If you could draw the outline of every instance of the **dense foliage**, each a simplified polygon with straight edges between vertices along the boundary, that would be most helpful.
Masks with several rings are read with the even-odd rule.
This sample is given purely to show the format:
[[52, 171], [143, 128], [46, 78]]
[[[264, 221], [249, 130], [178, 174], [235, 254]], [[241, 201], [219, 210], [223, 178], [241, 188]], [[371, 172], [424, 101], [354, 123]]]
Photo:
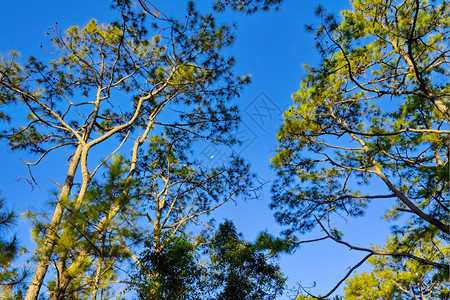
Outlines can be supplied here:
[[0, 197], [0, 235], [1, 233], [0, 242], [0, 299], [21, 299], [25, 276], [27, 275], [25, 271], [14, 265], [15, 262], [20, 252], [18, 240], [16, 236], [12, 234], [11, 230], [16, 221], [17, 217], [13, 211], [9, 211], [5, 208], [4, 199]]
[[[450, 285], [448, 281], [449, 275], [448, 268], [441, 268], [437, 269], [434, 267], [416, 260], [408, 259], [401, 255], [399, 256], [375, 256], [368, 259], [368, 262], [373, 266], [373, 270], [369, 273], [356, 274], [353, 278], [347, 280], [344, 299], [448, 299], [450, 296]], [[424, 230], [421, 237], [415, 236], [415, 240], [411, 241], [411, 234], [401, 239], [396, 236], [388, 240], [387, 245], [380, 249], [385, 252], [411, 252], [410, 245], [414, 244], [412, 251], [416, 256], [425, 257], [431, 260], [443, 260], [448, 259], [449, 253], [448, 247], [443, 247], [441, 239], [434, 237], [437, 233], [436, 230]], [[438, 245], [433, 245], [434, 241]]]
[[141, 260], [143, 266], [134, 278], [132, 287], [138, 291], [139, 299], [224, 299], [228, 300], [239, 299], [274, 299], [283, 293], [285, 280], [278, 265], [268, 261], [267, 255], [254, 244], [244, 241], [231, 221], [225, 221], [211, 237], [191, 242], [185, 237], [168, 238], [163, 250], [159, 251], [153, 247], [153, 242], [146, 243], [146, 250], [142, 253]]

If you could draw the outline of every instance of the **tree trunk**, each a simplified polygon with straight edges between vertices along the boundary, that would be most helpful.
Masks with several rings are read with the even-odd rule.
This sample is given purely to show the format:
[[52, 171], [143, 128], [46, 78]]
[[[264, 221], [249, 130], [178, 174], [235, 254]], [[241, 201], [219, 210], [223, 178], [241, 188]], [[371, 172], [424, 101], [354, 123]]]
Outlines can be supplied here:
[[72, 187], [75, 174], [81, 157], [82, 145], [79, 144], [70, 163], [69, 168], [64, 185], [61, 189], [61, 192], [57, 202], [55, 208], [47, 233], [45, 237], [45, 241], [40, 252], [41, 252], [38, 258], [38, 263], [36, 267], [35, 272], [28, 288], [25, 300], [35, 300], [38, 298], [39, 292], [44, 280], [44, 278], [47, 272], [50, 259], [57, 241], [59, 226], [63, 215], [64, 209], [61, 204], [61, 201], [68, 198]]

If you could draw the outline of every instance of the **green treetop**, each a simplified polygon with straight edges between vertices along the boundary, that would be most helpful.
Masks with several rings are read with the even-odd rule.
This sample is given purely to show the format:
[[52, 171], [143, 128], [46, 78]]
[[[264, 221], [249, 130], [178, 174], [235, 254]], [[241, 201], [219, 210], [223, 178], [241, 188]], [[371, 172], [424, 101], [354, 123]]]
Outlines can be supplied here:
[[269, 257], [255, 244], [245, 241], [237, 231], [233, 223], [227, 220], [215, 231], [211, 237], [204, 237], [195, 241], [189, 241], [188, 236], [164, 237], [166, 245], [162, 251], [158, 251], [153, 246], [153, 242], [148, 243], [146, 248], [141, 257], [142, 267], [132, 283], [132, 287], [138, 291], [140, 299], [223, 299], [227, 300], [242, 299], [275, 299], [283, 293], [285, 280], [278, 265], [270, 261]]

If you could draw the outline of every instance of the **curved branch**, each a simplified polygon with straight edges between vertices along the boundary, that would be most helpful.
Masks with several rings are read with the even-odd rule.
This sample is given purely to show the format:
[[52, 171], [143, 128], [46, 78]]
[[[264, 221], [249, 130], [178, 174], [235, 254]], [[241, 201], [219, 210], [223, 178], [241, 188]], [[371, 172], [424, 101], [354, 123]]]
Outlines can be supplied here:
[[375, 255], [372, 253], [370, 253], [367, 255], [362, 259], [355, 265], [349, 269], [349, 270], [346, 274], [325, 296], [317, 296], [313, 295], [308, 292], [307, 291], [308, 295], [316, 299], [327, 299], [331, 294], [335, 292], [338, 287], [351, 275], [354, 270], [355, 270], [359, 267], [372, 256]]
[[421, 72], [419, 70], [412, 51], [413, 48], [412, 45], [415, 40], [414, 35], [420, 8], [420, 0], [415, 0], [416, 8], [414, 13], [413, 24], [411, 29], [410, 34], [407, 40], [408, 51], [407, 56], [407, 62], [413, 69], [416, 77], [419, 83], [420, 87], [425, 93], [426, 97], [431, 100], [437, 109], [445, 116], [450, 117], [449, 113], [448, 108], [432, 91], [427, 84], [423, 77]]
[[[377, 161], [371, 156], [369, 156], [371, 160], [373, 167], [373, 171], [369, 172], [375, 173], [398, 198], [415, 214], [422, 219], [431, 224], [447, 235], [450, 234], [448, 225], [445, 224], [432, 216], [427, 214], [413, 203], [408, 197], [394, 186], [394, 185], [386, 176], [382, 171]], [[351, 137], [360, 143], [363, 147], [368, 154], [370, 151], [365, 142], [362, 138], [360, 138], [353, 134], [351, 134]], [[343, 120], [337, 120], [343, 127], [348, 128], [342, 121]]]
[[28, 162], [22, 159], [20, 160], [29, 166], [33, 166], [39, 164], [39, 163], [47, 154], [53, 150], [57, 149], [64, 146], [76, 144], [75, 142], [66, 142], [68, 143], [63, 143], [50, 148], [45, 151], [38, 159], [38, 160], [33, 163]]
[[129, 133], [129, 131], [118, 147], [105, 158], [94, 170], [91, 174], [92, 178], [93, 177], [100, 167], [106, 163], [122, 146], [127, 139], [128, 139]]
[[410, 258], [425, 264], [433, 266], [439, 268], [447, 268], [450, 266], [448, 265], [435, 262], [429, 261], [420, 257], [415, 256], [409, 253], [403, 252], [389, 252], [379, 251], [352, 245], [333, 236], [324, 226], [316, 216], [315, 219], [327, 236], [317, 239], [322, 240], [329, 238], [338, 243], [346, 246], [352, 250], [357, 250], [361, 251], [368, 252], [368, 254], [356, 264], [352, 267], [349, 270], [345, 275], [326, 295], [322, 296], [316, 296], [307, 291], [302, 287], [303, 290], [310, 296], [316, 299], [326, 299], [335, 292], [338, 287], [351, 275], [353, 271], [359, 267], [371, 257], [375, 255], [406, 257]]
[[315, 217], [322, 230], [327, 234], [329, 238], [340, 244], [342, 244], [353, 250], [368, 252], [372, 255], [394, 256], [395, 257], [407, 257], [417, 261], [424, 264], [439, 268], [448, 268], [449, 265], [428, 260], [414, 255], [406, 252], [392, 252], [380, 251], [362, 247], [352, 245], [349, 243], [341, 240], [330, 234], [323, 225], [317, 217]]

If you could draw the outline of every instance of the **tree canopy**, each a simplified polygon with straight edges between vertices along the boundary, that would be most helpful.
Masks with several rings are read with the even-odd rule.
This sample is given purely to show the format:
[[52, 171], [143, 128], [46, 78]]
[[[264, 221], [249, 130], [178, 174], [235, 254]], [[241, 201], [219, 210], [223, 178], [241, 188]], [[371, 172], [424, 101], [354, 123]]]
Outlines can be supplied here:
[[213, 232], [211, 236], [203, 237], [192, 242], [185, 236], [171, 237], [165, 234], [166, 245], [161, 252], [155, 246], [151, 238], [146, 245], [146, 250], [142, 253], [141, 260], [144, 267], [139, 269], [132, 283], [132, 288], [137, 290], [140, 299], [245, 299], [275, 299], [283, 293], [285, 281], [279, 266], [275, 262], [270, 262], [264, 250], [259, 248], [258, 243], [251, 243], [244, 240], [231, 221], [227, 220], [219, 225], [217, 231]]
[[[0, 203], [0, 285], [0, 297], [19, 299], [123, 299], [130, 295], [145, 299], [275, 299], [284, 293], [287, 280], [275, 260], [282, 251], [292, 255], [302, 244], [327, 240], [364, 254], [325, 295], [317, 295], [300, 285], [295, 299], [342, 299], [333, 293], [345, 282], [343, 299], [449, 299], [449, 138], [450, 12], [448, 0], [351, 0], [352, 7], [338, 17], [319, 6], [314, 12], [320, 24], [304, 26], [314, 37], [321, 60], [316, 66], [305, 65], [306, 75], [293, 97], [294, 103], [284, 114], [284, 122], [278, 133], [279, 146], [271, 164], [278, 173], [272, 187], [272, 205], [277, 222], [285, 227], [282, 238], [264, 232], [253, 242], [246, 241], [230, 220], [216, 226], [211, 214], [229, 202], [258, 194], [259, 189], [249, 164], [228, 147], [241, 143], [235, 131], [240, 119], [235, 99], [250, 79], [235, 74], [235, 59], [227, 54], [236, 36], [233, 24], [219, 25], [214, 15], [229, 9], [248, 14], [282, 8], [283, 0], [212, 0], [214, 14], [201, 14], [190, 0], [181, 19], [170, 17], [148, 0], [113, 0], [114, 20], [105, 24], [92, 18], [87, 24], [63, 29], [56, 23], [46, 33], [52, 45], [48, 53], [23, 59], [16, 50], [0, 57], [0, 138], [12, 151], [27, 152], [36, 160], [25, 163], [29, 171], [28, 183], [35, 185], [34, 166], [52, 164], [64, 171], [63, 177], [51, 179], [57, 186], [46, 208], [25, 213], [31, 223], [35, 249], [22, 261], [34, 273], [30, 276], [14, 263], [21, 253], [17, 239], [10, 230], [17, 217]], [[364, 215], [373, 205], [385, 208], [384, 220], [391, 223], [392, 232], [383, 244], [367, 246], [348, 241], [340, 218], [347, 222]], [[229, 150], [229, 160], [213, 166], [198, 155], [206, 144]], [[304, 235], [312, 231], [323, 235], [308, 240]], [[365, 262], [371, 270], [357, 274]]]
[[[109, 24], [100, 24], [93, 19], [84, 27], [73, 26], [62, 32], [55, 23], [49, 34], [54, 46], [54, 59], [45, 62], [31, 56], [25, 65], [19, 65], [18, 52], [12, 52], [9, 57], [2, 57], [0, 63], [0, 96], [2, 100], [2, 118], [10, 122], [1, 134], [12, 150], [27, 150], [37, 155], [36, 162], [26, 162], [29, 167], [43, 163], [50, 153], [63, 149], [67, 151], [69, 163], [66, 176], [61, 183], [56, 183], [59, 189], [52, 214], [33, 212], [27, 214], [35, 223], [34, 235], [37, 245], [35, 256], [37, 264], [25, 299], [36, 299], [47, 275], [54, 278], [45, 283], [51, 299], [96, 297], [99, 290], [108, 290], [108, 282], [119, 282], [116, 265], [128, 257], [135, 258], [130, 248], [140, 233], [135, 231], [138, 217], [148, 216], [156, 233], [163, 228], [172, 228], [173, 233], [242, 192], [250, 186], [244, 163], [215, 170], [195, 160], [192, 151], [188, 161], [182, 153], [191, 141], [212, 142], [216, 144], [233, 144], [238, 140], [229, 132], [237, 126], [238, 116], [236, 106], [230, 102], [249, 78], [233, 75], [234, 58], [223, 56], [222, 50], [233, 42], [232, 26], [217, 25], [212, 15], [200, 15], [191, 2], [188, 6], [186, 19], [180, 22], [161, 13], [151, 11], [146, 7], [137, 7], [128, 1], [115, 1], [113, 5], [120, 18]], [[153, 222], [148, 211], [135, 209], [136, 201], [145, 197], [150, 203], [145, 209], [157, 211]], [[21, 113], [11, 114], [12, 104], [18, 104]], [[228, 193], [225, 188], [237, 184]], [[100, 158], [100, 163], [94, 163], [93, 157]], [[237, 173], [235, 182], [230, 178]], [[177, 149], [171, 148], [175, 142]], [[141, 179], [144, 184], [136, 184]]]
[[19, 242], [16, 235], [11, 234], [11, 229], [15, 224], [17, 217], [15, 213], [6, 209], [5, 206], [5, 199], [0, 197], [0, 232], [1, 236], [0, 241], [0, 285], [1, 289], [0, 294], [0, 299], [19, 299], [24, 296], [22, 294], [24, 286], [24, 280], [27, 275], [26, 271], [14, 266], [13, 263], [20, 253]]
[[[316, 12], [321, 26], [306, 26], [307, 30], [315, 33], [316, 45], [324, 60], [318, 67], [305, 66], [308, 75], [303, 79], [300, 90], [293, 96], [294, 104], [285, 114], [285, 123], [278, 133], [279, 151], [272, 161], [280, 176], [273, 187], [274, 194], [272, 206], [276, 211], [275, 216], [280, 223], [289, 227], [284, 233], [289, 236], [310, 231], [317, 227], [325, 233], [324, 238], [332, 239], [353, 249], [358, 249], [368, 253], [364, 260], [374, 255], [389, 256], [402, 258], [370, 258], [373, 263], [376, 259], [389, 261], [394, 265], [420, 264], [432, 269], [431, 273], [436, 274], [449, 267], [444, 254], [448, 251], [449, 232], [448, 219], [449, 205], [448, 182], [449, 128], [448, 124], [449, 66], [449, 19], [447, 1], [374, 1], [352, 0], [353, 10], [342, 11], [342, 23], [319, 6]], [[357, 217], [363, 215], [371, 201], [386, 203], [386, 219], [395, 223], [392, 238], [384, 250], [362, 248], [345, 242], [341, 230], [333, 225], [338, 216]], [[418, 250], [424, 242], [435, 255], [428, 255]], [[392, 249], [393, 239], [403, 246]], [[374, 184], [382, 184], [384, 188], [370, 188]], [[439, 289], [439, 280], [433, 284]]]
[[[412, 260], [401, 256], [375, 256], [368, 259], [369, 264], [373, 265], [373, 270], [369, 273], [356, 274], [353, 278], [348, 279], [344, 288], [345, 292], [345, 299], [447, 299], [450, 297], [450, 291], [448, 268], [441, 268], [437, 270], [434, 267], [416, 260]], [[449, 251], [448, 247], [443, 247], [441, 239], [434, 237], [437, 231], [428, 230], [424, 231], [422, 236], [410, 242], [410, 235], [399, 240], [397, 236], [389, 239], [386, 245], [381, 250], [387, 252], [406, 252], [414, 251], [414, 254], [432, 260], [444, 260], [449, 255]], [[432, 240], [437, 241], [437, 245], [433, 245]], [[410, 245], [414, 243], [414, 247], [411, 251]]]

